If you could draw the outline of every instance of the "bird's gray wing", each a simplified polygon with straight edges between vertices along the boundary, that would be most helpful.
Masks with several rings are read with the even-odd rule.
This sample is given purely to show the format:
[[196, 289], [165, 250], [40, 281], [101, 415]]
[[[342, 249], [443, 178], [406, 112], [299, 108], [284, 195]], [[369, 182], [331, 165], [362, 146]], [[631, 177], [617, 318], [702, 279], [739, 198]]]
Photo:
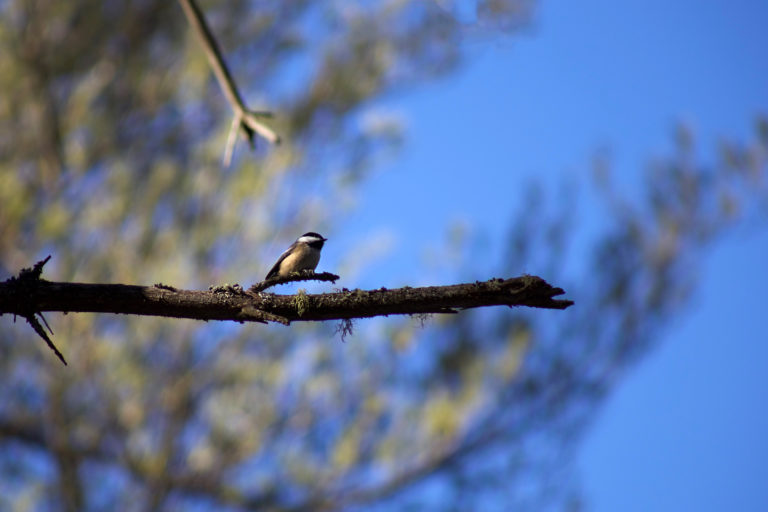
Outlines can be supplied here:
[[291, 252], [296, 246], [296, 241], [287, 249], [282, 253], [274, 265], [268, 273], [264, 279], [268, 279], [272, 277], [277, 275], [281, 263]]

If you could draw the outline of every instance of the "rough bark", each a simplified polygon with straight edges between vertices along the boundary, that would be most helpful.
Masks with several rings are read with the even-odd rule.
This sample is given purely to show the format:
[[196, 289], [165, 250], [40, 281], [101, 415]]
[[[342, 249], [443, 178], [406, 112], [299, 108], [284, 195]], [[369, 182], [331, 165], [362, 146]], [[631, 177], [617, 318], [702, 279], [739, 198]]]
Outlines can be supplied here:
[[39, 278], [47, 258], [30, 269], [22, 269], [18, 277], [13, 277], [0, 284], [0, 315], [7, 313], [24, 317], [64, 362], [36, 318], [44, 312], [81, 312], [127, 314], [208, 320], [254, 321], [263, 323], [278, 322], [287, 325], [295, 321], [325, 321], [405, 314], [456, 313], [462, 309], [492, 306], [524, 306], [552, 309], [564, 309], [572, 305], [573, 301], [552, 298], [564, 294], [563, 289], [554, 287], [539, 277], [527, 275], [520, 277], [444, 286], [369, 290], [345, 289], [329, 293], [284, 295], [263, 292], [265, 288], [286, 282], [307, 280], [334, 281], [340, 277], [333, 274], [308, 272], [261, 282], [246, 290], [237, 285], [216, 287], [208, 291], [182, 290], [163, 284], [148, 286], [51, 282]]

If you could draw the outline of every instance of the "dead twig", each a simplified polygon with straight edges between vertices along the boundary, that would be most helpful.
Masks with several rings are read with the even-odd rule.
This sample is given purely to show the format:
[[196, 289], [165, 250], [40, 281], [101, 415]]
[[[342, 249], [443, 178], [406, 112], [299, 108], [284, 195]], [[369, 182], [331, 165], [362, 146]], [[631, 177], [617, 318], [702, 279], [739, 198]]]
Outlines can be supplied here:
[[339, 276], [328, 272], [316, 273], [310, 270], [304, 270], [306, 271], [297, 272], [287, 276], [276, 276], [265, 280], [255, 284], [250, 287], [249, 291], [256, 293], [276, 285], [293, 282], [313, 280], [330, 282], [335, 283], [335, 281], [339, 279]]
[[224, 158], [224, 165], [228, 166], [231, 162], [234, 149], [237, 131], [239, 131], [252, 148], [255, 147], [255, 134], [259, 135], [271, 143], [276, 144], [280, 142], [279, 136], [270, 128], [261, 122], [260, 119], [272, 117], [271, 112], [253, 111], [247, 108], [227, 66], [222, 53], [206, 21], [202, 12], [193, 0], [178, 0], [190, 25], [196, 34], [203, 48], [219, 84], [228, 102], [233, 110], [234, 116], [226, 144]]
[[[52, 336], [53, 331], [40, 310], [35, 308], [37, 283], [41, 282], [40, 278], [44, 266], [50, 259], [52, 255], [48, 255], [45, 259], [39, 261], [31, 268], [25, 268], [21, 270], [18, 277], [13, 277], [9, 279], [4, 283], [20, 301], [17, 305], [17, 309], [12, 314], [24, 317], [29, 324], [38, 335], [45, 341], [47, 345], [66, 366], [67, 364], [65, 358], [52, 341], [48, 334], [43, 327], [37, 317], [41, 319]], [[5, 311], [0, 310], [0, 315]]]

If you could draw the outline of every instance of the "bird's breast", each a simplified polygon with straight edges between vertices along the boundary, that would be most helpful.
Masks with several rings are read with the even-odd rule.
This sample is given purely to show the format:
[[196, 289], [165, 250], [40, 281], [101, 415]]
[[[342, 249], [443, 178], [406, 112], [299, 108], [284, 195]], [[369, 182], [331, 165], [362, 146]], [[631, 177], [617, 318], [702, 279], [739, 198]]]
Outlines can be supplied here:
[[305, 270], [314, 270], [318, 265], [320, 257], [320, 251], [312, 249], [306, 245], [300, 245], [282, 261], [280, 266], [279, 275], [287, 275], [294, 272]]

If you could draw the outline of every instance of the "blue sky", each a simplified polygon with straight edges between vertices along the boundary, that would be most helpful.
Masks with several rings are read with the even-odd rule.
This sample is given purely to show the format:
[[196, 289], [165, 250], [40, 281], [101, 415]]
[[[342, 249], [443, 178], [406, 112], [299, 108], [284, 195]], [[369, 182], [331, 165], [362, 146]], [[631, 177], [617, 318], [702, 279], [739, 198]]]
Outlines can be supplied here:
[[768, 414], [764, 408], [768, 379], [768, 350], [763, 318], [768, 274], [764, 269], [768, 256], [768, 233], [737, 233], [702, 260], [702, 286], [689, 311], [667, 330], [655, 351], [630, 372], [599, 414], [587, 435], [580, 452], [580, 466], [589, 501], [595, 511], [711, 510], [768, 511], [768, 488], [765, 484], [765, 462], [768, 458]]
[[[365, 184], [353, 219], [339, 227], [320, 267], [334, 268], [344, 250], [365, 232], [386, 241], [372, 273], [362, 272], [353, 286], [387, 286], [431, 282], [437, 277], [420, 275], [428, 249], [444, 242], [446, 222], [459, 221], [488, 236], [489, 265], [476, 265], [477, 280], [498, 274], [500, 245], [525, 185], [533, 178], [556, 184], [564, 175], [586, 183], [592, 157], [597, 151], [609, 149], [623, 188], [631, 192], [646, 162], [671, 153], [674, 124], [680, 120], [692, 127], [702, 149], [714, 148], [721, 137], [745, 141], [751, 136], [756, 113], [768, 113], [768, 2], [736, 1], [589, 0], [584, 2], [542, 1], [534, 27], [521, 37], [469, 46], [467, 65], [460, 74], [386, 101], [382, 107], [395, 110], [405, 121], [407, 141], [401, 153], [381, 166]], [[577, 460], [589, 508], [594, 511], [699, 510], [768, 510], [768, 495], [763, 466], [768, 457], [768, 414], [764, 408], [768, 379], [768, 346], [760, 297], [768, 287], [768, 232], [754, 228], [737, 230], [701, 257], [701, 286], [689, 309], [669, 326], [653, 352], [630, 371], [598, 413], [581, 446]], [[425, 211], [421, 202], [426, 192], [438, 199]], [[598, 214], [587, 206], [583, 213], [594, 223]]]

